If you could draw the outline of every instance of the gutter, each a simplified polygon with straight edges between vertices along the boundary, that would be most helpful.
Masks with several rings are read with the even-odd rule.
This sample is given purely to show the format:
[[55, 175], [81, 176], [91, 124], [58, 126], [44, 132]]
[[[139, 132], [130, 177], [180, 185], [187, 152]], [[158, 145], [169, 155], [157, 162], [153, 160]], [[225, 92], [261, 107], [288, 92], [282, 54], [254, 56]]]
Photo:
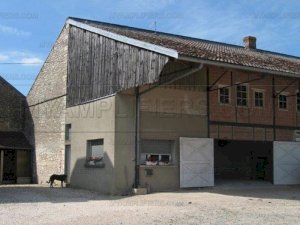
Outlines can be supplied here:
[[178, 60], [188, 61], [189, 62], [200, 63], [208, 65], [218, 66], [236, 69], [250, 71], [254, 72], [263, 73], [274, 75], [285, 76], [289, 77], [300, 78], [300, 74], [297, 74], [285, 72], [271, 70], [258, 68], [247, 66], [237, 65], [229, 63], [223, 62], [219, 62], [217, 61], [200, 59], [195, 57], [192, 57], [184, 55], [179, 55], [178, 58]]

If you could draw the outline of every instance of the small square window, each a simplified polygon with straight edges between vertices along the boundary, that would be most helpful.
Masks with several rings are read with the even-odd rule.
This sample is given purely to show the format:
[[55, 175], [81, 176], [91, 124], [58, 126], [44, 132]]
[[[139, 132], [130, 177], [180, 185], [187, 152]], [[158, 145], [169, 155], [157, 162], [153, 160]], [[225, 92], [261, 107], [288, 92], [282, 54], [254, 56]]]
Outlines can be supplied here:
[[282, 94], [280, 94], [278, 100], [278, 104], [280, 109], [287, 109], [287, 96]]
[[262, 92], [255, 91], [254, 95], [255, 101], [255, 106], [258, 107], [263, 107], [264, 105], [264, 93]]
[[222, 87], [224, 88], [220, 88], [219, 91], [219, 102], [222, 104], [229, 104], [230, 99], [229, 98], [229, 88], [227, 87]]
[[248, 99], [247, 86], [245, 85], [237, 85], [236, 88], [236, 97], [237, 105], [240, 106], [246, 106], [248, 105], [248, 101], [247, 97]]
[[92, 162], [89, 164], [92, 164], [94, 162], [95, 165], [98, 161], [99, 163], [103, 158], [104, 153], [103, 144], [104, 143], [103, 139], [97, 139], [95, 140], [88, 140], [87, 143], [87, 162]]

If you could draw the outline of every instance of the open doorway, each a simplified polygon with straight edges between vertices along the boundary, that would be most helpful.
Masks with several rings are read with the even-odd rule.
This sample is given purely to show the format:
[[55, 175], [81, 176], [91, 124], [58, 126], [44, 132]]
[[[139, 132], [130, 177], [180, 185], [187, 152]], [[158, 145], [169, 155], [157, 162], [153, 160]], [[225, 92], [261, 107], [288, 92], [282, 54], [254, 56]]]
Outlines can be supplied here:
[[3, 164], [2, 167], [2, 183], [5, 184], [11, 184], [16, 183], [17, 176], [16, 175], [16, 151], [14, 150], [3, 150], [3, 154], [0, 155], [3, 156], [3, 160], [1, 160]]
[[214, 147], [215, 173], [215, 179], [217, 184], [222, 182], [239, 181], [260, 181], [273, 182], [273, 147], [272, 142], [256, 141], [244, 141], [222, 140], [215, 140]]

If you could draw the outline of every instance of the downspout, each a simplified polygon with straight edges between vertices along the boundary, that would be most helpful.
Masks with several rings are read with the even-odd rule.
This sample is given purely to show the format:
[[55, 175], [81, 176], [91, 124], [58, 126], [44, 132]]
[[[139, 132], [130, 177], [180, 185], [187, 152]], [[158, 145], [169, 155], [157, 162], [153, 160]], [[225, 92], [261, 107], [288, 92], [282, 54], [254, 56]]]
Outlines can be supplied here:
[[275, 77], [273, 74], [272, 81], [272, 91], [273, 96], [271, 97], [273, 97], [272, 101], [273, 99], [272, 103], [273, 123], [273, 141], [276, 141], [276, 108], [275, 104], [276, 106], [276, 101], [277, 97], [275, 89]]
[[210, 137], [210, 88], [209, 71], [209, 67], [207, 67], [206, 76], [206, 81], [207, 85], [206, 92], [207, 110], [207, 135], [209, 139]]
[[138, 188], [139, 184], [139, 148], [140, 139], [139, 141], [140, 127], [140, 98], [139, 87], [136, 87], [135, 90], [135, 180], [134, 187], [137, 188]]
[[134, 187], [138, 189], [140, 178], [139, 170], [140, 158], [140, 96], [162, 85], [166, 85], [174, 82], [177, 80], [181, 79], [199, 71], [203, 68], [204, 64], [199, 64], [199, 66], [171, 80], [161, 84], [159, 84], [155, 86], [144, 91], [140, 92], [138, 87], [135, 88], [135, 178]]

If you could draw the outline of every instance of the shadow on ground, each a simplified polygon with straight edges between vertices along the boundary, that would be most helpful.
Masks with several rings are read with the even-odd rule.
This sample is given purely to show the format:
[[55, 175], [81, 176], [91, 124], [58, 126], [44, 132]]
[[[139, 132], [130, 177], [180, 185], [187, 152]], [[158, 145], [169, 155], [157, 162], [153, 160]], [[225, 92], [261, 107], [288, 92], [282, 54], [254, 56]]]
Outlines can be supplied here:
[[[70, 188], [63, 188], [59, 187], [49, 188], [49, 186], [33, 185], [2, 185], [0, 188], [0, 204], [17, 203], [37, 203], [41, 202], [58, 203], [78, 202], [99, 201], [108, 201], [121, 200], [132, 196], [118, 196], [102, 195], [96, 192], [86, 190]], [[200, 202], [202, 194], [214, 194], [210, 197], [216, 198], [220, 195], [231, 197], [244, 197], [249, 199], [247, 200], [260, 199], [276, 199], [295, 200], [300, 201], [300, 185], [282, 186], [275, 186], [270, 183], [257, 183], [253, 182], [245, 183], [238, 182], [238, 183], [221, 184], [208, 188], [183, 189], [179, 191], [161, 193], [162, 197], [166, 195], [170, 197], [169, 200], [180, 198], [182, 200], [186, 199], [186, 200], [190, 199], [192, 194], [193, 198], [197, 198]], [[144, 197], [148, 200], [152, 199], [151, 194]], [[157, 199], [160, 193], [156, 193], [153, 199]]]
[[59, 187], [49, 188], [49, 186], [33, 185], [0, 185], [0, 204], [13, 203], [31, 203], [46, 202], [55, 203], [78, 202], [84, 202], [96, 200], [98, 201], [105, 200], [116, 200], [121, 199], [127, 197], [118, 196], [100, 195], [99, 193], [80, 189], [67, 188], [63, 188]]
[[300, 200], [300, 185], [273, 185], [272, 183], [261, 181], [232, 181], [226, 182], [220, 181], [222, 182], [217, 182], [215, 187], [206, 188], [188, 189], [179, 192], [201, 192], [217, 194], [224, 195], [240, 197], [248, 197], [251, 201], [251, 198], [270, 199], [277, 199], [296, 200]]

